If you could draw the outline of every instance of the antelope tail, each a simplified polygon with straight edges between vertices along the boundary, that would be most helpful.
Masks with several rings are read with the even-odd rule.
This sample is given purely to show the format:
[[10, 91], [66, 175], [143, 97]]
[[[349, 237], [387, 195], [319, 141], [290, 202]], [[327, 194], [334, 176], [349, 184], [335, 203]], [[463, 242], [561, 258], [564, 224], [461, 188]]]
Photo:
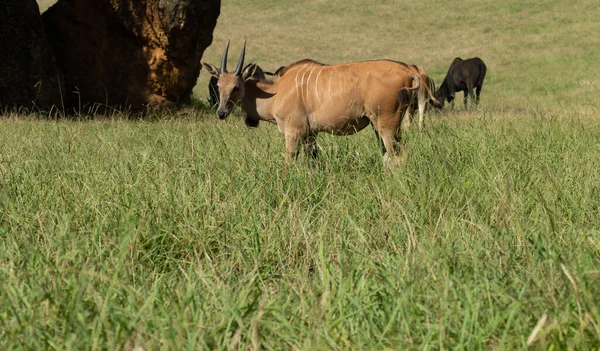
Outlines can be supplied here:
[[[413, 86], [409, 88], [402, 88], [405, 89], [408, 91], [413, 91], [418, 90], [421, 86], [421, 79], [418, 77], [420, 76], [412, 76], [413, 82]], [[415, 84], [416, 82], [416, 86]]]
[[399, 103], [404, 104], [410, 102], [411, 98], [410, 92], [417, 90], [419, 90], [421, 86], [420, 79], [418, 76], [413, 75], [412, 78], [413, 82], [413, 86], [411, 87], [405, 87], [401, 89], [398, 93], [398, 99]]

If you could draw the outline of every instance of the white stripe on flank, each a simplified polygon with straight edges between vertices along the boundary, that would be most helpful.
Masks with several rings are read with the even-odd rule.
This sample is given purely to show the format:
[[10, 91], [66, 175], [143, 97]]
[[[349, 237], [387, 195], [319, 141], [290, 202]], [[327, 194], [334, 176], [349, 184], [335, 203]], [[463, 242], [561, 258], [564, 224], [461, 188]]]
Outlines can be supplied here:
[[322, 74], [323, 68], [320, 68], [320, 70], [318, 74], [317, 75], [316, 79], [315, 90], [316, 96], [319, 102], [320, 104], [321, 102], [318, 91], [318, 83], [321, 72]]
[[296, 93], [298, 99], [299, 97], [299, 92], [298, 81], [298, 77], [301, 71], [302, 71], [302, 67], [297, 73], [295, 79], [296, 89]]
[[307, 99], [308, 101], [309, 93], [309, 87], [310, 81], [314, 68], [315, 67], [311, 67], [310, 72], [310, 73], [307, 79], [306, 94]]
[[304, 95], [304, 79], [305, 75], [308, 71], [308, 66], [304, 71], [302, 75], [301, 84], [301, 91], [302, 101], [304, 105], [306, 102]]

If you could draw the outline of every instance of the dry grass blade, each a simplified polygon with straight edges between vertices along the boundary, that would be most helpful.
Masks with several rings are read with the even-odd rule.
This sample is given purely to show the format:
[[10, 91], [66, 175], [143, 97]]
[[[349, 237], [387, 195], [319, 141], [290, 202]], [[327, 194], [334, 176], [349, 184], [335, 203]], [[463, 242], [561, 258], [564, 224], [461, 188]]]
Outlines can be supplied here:
[[528, 338], [527, 341], [527, 345], [530, 346], [537, 340], [538, 335], [544, 326], [547, 321], [547, 314], [544, 314], [538, 321]]

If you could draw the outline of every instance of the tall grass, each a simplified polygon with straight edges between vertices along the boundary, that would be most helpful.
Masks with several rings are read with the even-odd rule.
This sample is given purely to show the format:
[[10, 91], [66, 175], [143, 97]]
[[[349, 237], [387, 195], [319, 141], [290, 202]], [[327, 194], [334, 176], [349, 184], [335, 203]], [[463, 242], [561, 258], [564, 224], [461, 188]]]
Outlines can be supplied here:
[[[489, 67], [480, 108], [430, 115], [425, 131], [409, 130], [403, 133], [409, 155], [406, 166], [394, 172], [384, 171], [375, 135], [367, 130], [351, 137], [318, 136], [320, 156], [316, 166], [303, 156], [292, 166], [284, 166], [284, 143], [275, 126], [246, 129], [238, 116], [216, 122], [212, 110], [194, 109], [141, 122], [118, 118], [52, 121], [34, 116], [13, 116], [0, 120], [0, 349], [118, 349], [122, 350], [225, 349], [395, 349], [594, 350], [600, 347], [600, 125], [598, 121], [598, 53], [594, 2], [520, 1], [446, 3], [442, 2], [348, 1], [266, 2], [224, 1], [213, 45], [205, 52], [205, 60], [217, 64], [226, 39], [248, 38], [247, 60], [260, 63], [267, 71], [308, 56], [327, 63], [387, 57], [422, 65], [439, 82], [454, 56], [481, 56]], [[195, 98], [205, 99], [206, 73], [202, 71]]]
[[2, 122], [1, 207], [0, 326], [4, 348], [144, 348], [149, 349], [198, 348], [341, 349], [388, 348], [523, 349], [539, 318], [548, 317], [534, 344], [541, 349], [593, 349], [599, 347], [600, 233], [600, 125], [581, 118], [529, 117], [483, 112], [470, 113], [468, 120], [446, 117], [433, 120], [426, 132], [406, 132], [409, 161], [400, 172], [383, 172], [374, 134], [362, 133], [352, 138], [320, 137], [321, 158], [315, 168], [305, 159], [290, 167], [283, 166], [283, 142], [274, 127], [248, 130], [237, 120], [217, 124], [199, 115], [155, 123], [112, 120], [93, 122], [54, 122], [11, 120]]

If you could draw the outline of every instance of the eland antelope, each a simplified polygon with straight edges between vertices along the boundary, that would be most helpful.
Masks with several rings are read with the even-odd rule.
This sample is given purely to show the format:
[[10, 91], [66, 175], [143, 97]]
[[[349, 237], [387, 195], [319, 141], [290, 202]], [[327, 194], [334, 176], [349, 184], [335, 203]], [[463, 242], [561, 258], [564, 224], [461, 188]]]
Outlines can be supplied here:
[[391, 166], [402, 163], [407, 154], [400, 135], [402, 118], [408, 107], [413, 94], [418, 93], [419, 111], [424, 110], [426, 90], [419, 73], [406, 64], [390, 60], [378, 60], [329, 65], [307, 59], [296, 62], [279, 71], [277, 80], [268, 80], [259, 66], [253, 63], [244, 68], [246, 44], [245, 40], [235, 72], [227, 72], [226, 65], [229, 44], [228, 40], [219, 69], [207, 63], [202, 63], [208, 72], [218, 79], [218, 87], [220, 98], [217, 114], [220, 119], [226, 118], [233, 109], [233, 103], [241, 101], [243, 110], [249, 117], [275, 124], [284, 136], [288, 161], [296, 158], [303, 144], [307, 153], [313, 157], [317, 157], [316, 136], [321, 132], [337, 135], [352, 135], [371, 124], [381, 142], [385, 165]]

